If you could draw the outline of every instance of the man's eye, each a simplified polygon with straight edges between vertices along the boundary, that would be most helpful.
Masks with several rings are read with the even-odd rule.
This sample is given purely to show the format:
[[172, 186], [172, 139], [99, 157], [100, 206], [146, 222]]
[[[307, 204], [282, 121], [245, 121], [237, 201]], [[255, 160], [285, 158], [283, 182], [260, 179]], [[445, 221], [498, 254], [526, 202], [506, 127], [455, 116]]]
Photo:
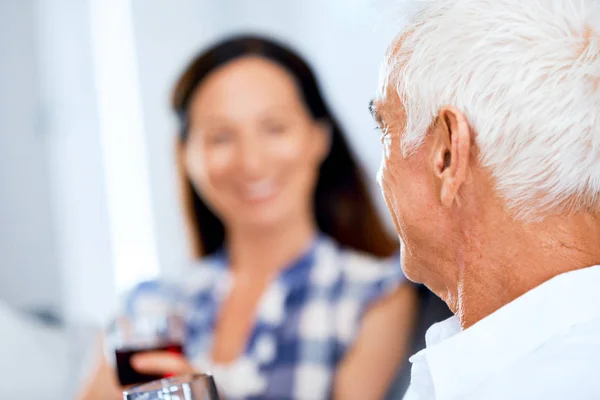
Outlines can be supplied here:
[[382, 129], [379, 125], [378, 127], [377, 125], [376, 130], [380, 132], [380, 139], [382, 144], [385, 144], [386, 141], [389, 137], [389, 129], [386, 127]]
[[380, 132], [378, 133], [382, 136], [386, 136], [387, 134], [388, 129], [386, 128], [382, 128], [382, 127], [378, 125], [375, 127], [375, 131]]

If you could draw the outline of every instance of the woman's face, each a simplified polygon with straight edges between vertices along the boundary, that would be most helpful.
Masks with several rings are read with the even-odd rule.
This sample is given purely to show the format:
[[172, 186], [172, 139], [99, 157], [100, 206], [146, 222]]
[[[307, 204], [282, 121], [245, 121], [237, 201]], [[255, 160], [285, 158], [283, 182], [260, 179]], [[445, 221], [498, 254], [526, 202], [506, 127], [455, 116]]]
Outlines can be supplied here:
[[210, 74], [198, 88], [192, 97], [189, 110], [189, 137], [185, 146], [185, 160], [187, 172], [192, 182], [209, 206], [223, 221], [227, 227], [265, 228], [288, 222], [293, 223], [299, 218], [311, 218], [313, 193], [321, 161], [327, 156], [329, 139], [327, 128], [313, 119], [305, 105], [293, 77], [283, 68], [275, 63], [259, 57], [246, 57], [232, 61]]

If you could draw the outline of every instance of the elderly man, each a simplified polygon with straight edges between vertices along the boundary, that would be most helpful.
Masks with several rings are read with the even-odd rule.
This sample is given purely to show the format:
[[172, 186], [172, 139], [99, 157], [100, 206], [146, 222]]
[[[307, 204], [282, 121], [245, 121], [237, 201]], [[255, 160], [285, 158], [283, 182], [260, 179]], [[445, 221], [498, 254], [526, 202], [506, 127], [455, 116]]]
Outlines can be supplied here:
[[384, 157], [379, 180], [403, 244], [403, 267], [408, 278], [426, 285], [445, 300], [456, 316], [431, 328], [426, 335], [427, 348], [412, 357], [412, 380], [406, 399], [600, 399], [600, 193], [600, 3], [596, 0], [438, 0], [417, 2], [424, 5], [389, 49], [384, 65], [380, 93], [371, 107], [383, 133]]

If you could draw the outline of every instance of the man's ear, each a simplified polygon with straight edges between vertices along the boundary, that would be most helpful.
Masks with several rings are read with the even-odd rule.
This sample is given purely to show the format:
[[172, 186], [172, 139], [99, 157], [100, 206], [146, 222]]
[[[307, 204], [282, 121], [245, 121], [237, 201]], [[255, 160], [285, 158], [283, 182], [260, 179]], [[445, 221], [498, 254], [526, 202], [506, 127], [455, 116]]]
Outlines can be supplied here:
[[432, 166], [435, 176], [438, 180], [440, 191], [439, 195], [442, 205], [448, 208], [452, 206], [454, 202], [459, 202], [459, 190], [466, 181], [469, 173], [472, 133], [467, 119], [463, 113], [453, 106], [446, 106], [440, 109], [433, 131], [434, 139]]

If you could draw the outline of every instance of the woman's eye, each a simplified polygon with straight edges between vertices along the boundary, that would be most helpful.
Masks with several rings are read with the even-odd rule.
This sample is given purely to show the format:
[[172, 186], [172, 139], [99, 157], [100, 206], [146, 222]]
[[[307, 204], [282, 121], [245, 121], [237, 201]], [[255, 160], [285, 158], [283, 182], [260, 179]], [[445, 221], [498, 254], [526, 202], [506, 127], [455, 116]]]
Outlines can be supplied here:
[[265, 125], [265, 131], [270, 134], [274, 134], [276, 135], [284, 133], [286, 131], [286, 127], [284, 124], [280, 123], [270, 123]]
[[226, 143], [232, 140], [233, 139], [233, 135], [231, 132], [227, 131], [224, 131], [220, 132], [214, 132], [207, 135], [207, 140], [209, 144], [221, 144]]

